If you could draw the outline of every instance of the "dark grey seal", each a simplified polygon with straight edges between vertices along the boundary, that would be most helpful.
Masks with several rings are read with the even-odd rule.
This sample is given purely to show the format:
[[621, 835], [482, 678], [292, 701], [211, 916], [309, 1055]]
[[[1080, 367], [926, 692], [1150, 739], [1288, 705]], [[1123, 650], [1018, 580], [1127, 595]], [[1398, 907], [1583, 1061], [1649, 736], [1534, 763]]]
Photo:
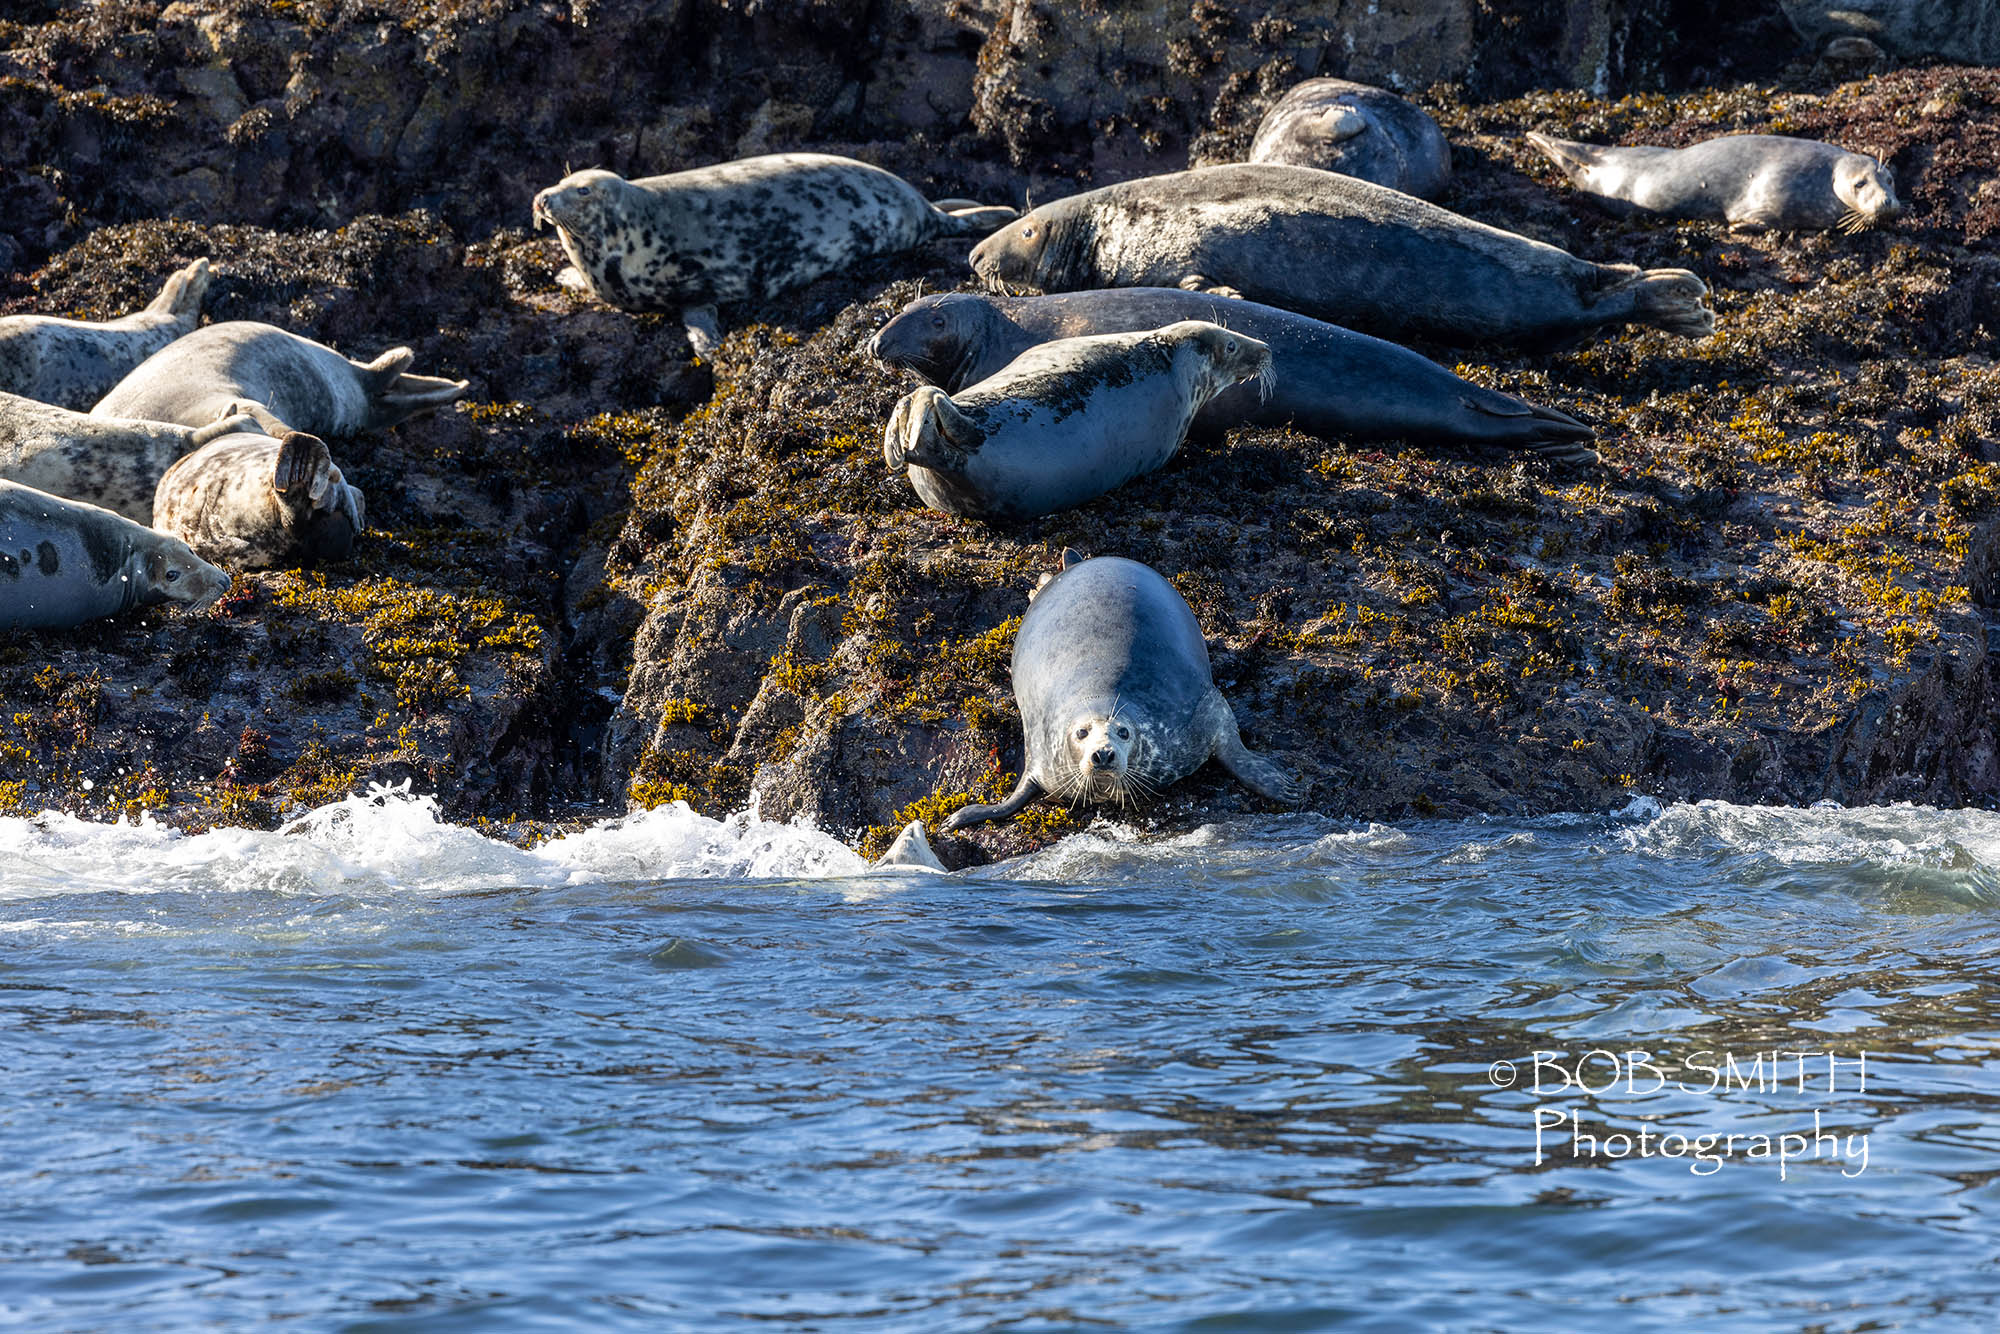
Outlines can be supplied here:
[[1526, 137], [1561, 169], [1573, 185], [1625, 213], [1635, 209], [1671, 217], [1721, 221], [1742, 230], [1839, 230], [1852, 234], [1895, 218], [1901, 210], [1890, 171], [1876, 158], [1817, 141], [1761, 134], [1728, 135], [1683, 148], [1598, 146], [1530, 132]]
[[1262, 117], [1247, 161], [1311, 167], [1337, 172], [1426, 199], [1435, 199], [1449, 183], [1451, 150], [1435, 121], [1414, 104], [1380, 88], [1335, 78], [1313, 78], [1294, 86]]
[[1538, 340], [1626, 323], [1652, 324], [1684, 336], [1706, 336], [1714, 324], [1702, 280], [1686, 270], [1595, 264], [1543, 243], [1470, 220], [1408, 195], [1346, 176], [1304, 167], [1239, 163], [1129, 181], [1047, 204], [984, 240], [971, 254], [971, 265], [989, 286], [1016, 285], [1050, 293], [1100, 287], [1172, 287], [1244, 297], [1386, 337], [1423, 336], [1449, 342]]
[[1199, 624], [1184, 599], [1165, 578], [1143, 563], [1115, 557], [1085, 560], [1066, 550], [1062, 571], [1037, 589], [1016, 635], [1010, 676], [1023, 721], [1025, 760], [1020, 782], [1001, 804], [962, 807], [943, 826], [949, 831], [1012, 816], [1044, 793], [1066, 804], [1115, 801], [1121, 805], [1159, 791], [1215, 758], [1242, 784], [1270, 800], [1291, 803], [1301, 795], [1295, 782], [1272, 762], [1244, 747], [1232, 709], [1213, 683], [1208, 653]]
[[534, 197], [533, 220], [553, 223], [576, 276], [568, 281], [606, 303], [629, 311], [680, 311], [697, 350], [706, 353], [719, 335], [713, 303], [774, 296], [871, 256], [897, 254], [937, 237], [981, 235], [1017, 215], [1014, 210], [949, 200], [934, 204], [898, 175], [852, 159], [808, 152], [762, 156], [630, 181], [604, 169], [576, 172]]
[[1407, 348], [1267, 305], [1163, 288], [1129, 288], [1013, 298], [959, 292], [927, 297], [910, 304], [875, 335], [868, 350], [880, 360], [912, 372], [953, 394], [992, 375], [1031, 347], [1054, 339], [1148, 329], [1189, 318], [1210, 321], [1264, 343], [1271, 349], [1273, 375], [1269, 385], [1242, 385], [1220, 391], [1197, 413], [1194, 429], [1212, 434], [1242, 425], [1291, 426], [1310, 433], [1337, 438], [1472, 442], [1532, 450], [1568, 460], [1593, 460], [1590, 428], [1563, 413], [1473, 385]]
[[287, 432], [279, 439], [255, 433], [229, 435], [211, 442], [173, 465], [159, 482], [154, 502], [153, 527], [182, 541], [203, 558], [234, 569], [286, 567], [345, 559], [366, 523], [364, 495], [345, 480], [322, 439], [302, 432]]
[[1268, 379], [1271, 353], [1262, 343], [1207, 322], [1184, 321], [1153, 330], [1058, 340], [1033, 346], [992, 376], [952, 397], [932, 385], [918, 388], [897, 403], [884, 434], [884, 458], [891, 468], [907, 467], [910, 482], [927, 505], [943, 512], [988, 519], [1024, 519], [1080, 505], [1166, 463], [1180, 447], [1197, 412], [1220, 391], [1238, 383]]
[[205, 607], [229, 588], [231, 576], [195, 555], [183, 542], [96, 506], [60, 498], [26, 486], [0, 480], [0, 629], [26, 627], [66, 628], [136, 608], [175, 602]]
[[415, 354], [408, 348], [394, 348], [369, 363], [353, 362], [326, 346], [266, 324], [249, 321], [212, 324], [167, 346], [133, 371], [91, 410], [93, 415], [133, 417], [201, 426], [236, 412], [248, 413], [274, 435], [290, 430], [337, 437], [386, 428], [461, 398], [468, 382], [406, 374]]
[[44, 492], [101, 506], [141, 523], [150, 522], [155, 486], [174, 461], [213, 439], [236, 431], [257, 429], [256, 419], [240, 413], [199, 428], [170, 423], [94, 416], [15, 395], [0, 393], [0, 477]]
[[154, 353], [197, 327], [210, 276], [208, 260], [200, 259], [172, 274], [154, 300], [142, 310], [101, 324], [41, 315], [19, 315], [0, 318], [0, 390], [81, 412], [87, 411], [127, 374]]

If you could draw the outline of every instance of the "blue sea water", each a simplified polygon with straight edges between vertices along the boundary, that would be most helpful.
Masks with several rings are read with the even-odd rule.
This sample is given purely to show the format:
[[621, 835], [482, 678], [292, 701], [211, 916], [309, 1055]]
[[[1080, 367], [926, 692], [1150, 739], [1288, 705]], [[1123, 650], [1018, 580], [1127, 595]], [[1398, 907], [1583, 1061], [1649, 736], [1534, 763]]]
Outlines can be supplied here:
[[1358, 827], [1312, 817], [1218, 824], [1166, 839], [1103, 823], [1038, 855], [960, 876], [877, 872], [818, 830], [663, 809], [523, 851], [442, 822], [424, 799], [384, 792], [323, 808], [278, 834], [0, 819], [0, 1319], [34, 1330], [509, 1330], [1070, 1331], [1993, 1329], [2000, 1320], [2000, 1017], [1992, 966], [2000, 940], [2000, 816], [1909, 807], [1799, 810], [1639, 803], [1616, 815]]

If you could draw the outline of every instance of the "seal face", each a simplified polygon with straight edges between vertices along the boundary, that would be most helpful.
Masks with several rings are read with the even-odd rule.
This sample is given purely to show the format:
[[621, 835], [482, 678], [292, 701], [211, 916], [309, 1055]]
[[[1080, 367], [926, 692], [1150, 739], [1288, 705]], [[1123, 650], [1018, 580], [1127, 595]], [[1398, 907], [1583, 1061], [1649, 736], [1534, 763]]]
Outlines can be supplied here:
[[1300, 789], [1277, 765], [1243, 746], [1231, 707], [1213, 684], [1206, 644], [1191, 609], [1167, 580], [1143, 563], [1114, 557], [1086, 560], [1065, 551], [1063, 570], [1034, 594], [1015, 639], [1010, 672], [1024, 730], [1025, 769], [1015, 790], [999, 805], [963, 807], [945, 823], [947, 831], [1011, 816], [1044, 794], [1069, 804], [1131, 801], [1157, 792], [1215, 758], [1249, 789], [1275, 801], [1296, 802]]
[[1435, 199], [1450, 181], [1451, 150], [1436, 122], [1416, 105], [1383, 89], [1335, 78], [1314, 78], [1296, 85], [1265, 114], [1254, 139], [1247, 161], [1319, 168], [1347, 175], [1426, 199]]
[[394, 348], [369, 363], [354, 362], [322, 344], [258, 322], [225, 322], [207, 326], [167, 346], [136, 368], [92, 409], [92, 415], [133, 417], [200, 427], [237, 412], [246, 412], [274, 435], [290, 429], [337, 437], [386, 428], [462, 397], [468, 382], [406, 374], [415, 354], [408, 348]]
[[85, 413], [133, 369], [157, 351], [196, 328], [210, 279], [209, 262], [201, 258], [170, 276], [155, 299], [142, 310], [102, 324], [38, 315], [0, 317], [0, 391]]
[[891, 468], [907, 466], [912, 485], [928, 506], [948, 513], [985, 518], [1030, 518], [1081, 504], [1165, 463], [1176, 453], [1200, 407], [1230, 385], [1267, 380], [1271, 361], [1267, 346], [1214, 324], [1191, 320], [1148, 331], [1064, 339], [1030, 347], [999, 372], [951, 398], [935, 387], [920, 387], [898, 403], [884, 434], [884, 457]]
[[347, 558], [357, 534], [366, 527], [363, 493], [346, 482], [322, 439], [298, 432], [286, 432], [280, 440], [256, 433], [224, 435], [173, 465], [159, 481], [153, 508], [153, 527], [184, 542], [200, 557], [236, 569], [300, 565]]
[[0, 628], [34, 627], [65, 628], [134, 608], [177, 602], [206, 607], [228, 590], [231, 577], [199, 557], [181, 541], [96, 506], [57, 497], [15, 483], [0, 481]]
[[158, 422], [95, 416], [0, 392], [0, 478], [56, 495], [101, 506], [142, 524], [151, 521], [154, 488], [175, 460], [213, 438], [233, 431], [258, 429], [255, 419], [244, 413], [198, 428]]
[[971, 265], [990, 288], [1021, 286], [1046, 293], [1112, 287], [1170, 287], [1243, 297], [1384, 337], [1425, 336], [1448, 342], [1548, 339], [1607, 325], [1644, 322], [1690, 337], [1712, 332], [1714, 315], [1702, 305], [1707, 286], [1687, 270], [1594, 264], [1549, 245], [1468, 219], [1403, 193], [1328, 171], [1270, 164], [1234, 164], [1133, 180], [1044, 205], [988, 238], [972, 251]]
[[1565, 414], [1472, 384], [1409, 349], [1271, 306], [1166, 288], [1129, 288], [1013, 298], [959, 292], [927, 297], [910, 304], [873, 337], [870, 353], [953, 394], [992, 375], [1031, 347], [1056, 339], [1149, 329], [1182, 320], [1207, 320], [1266, 344], [1271, 350], [1273, 375], [1265, 382], [1224, 388], [1199, 409], [1193, 429], [1213, 433], [1248, 424], [1291, 427], [1326, 437], [1471, 442], [1532, 450], [1570, 461], [1592, 460], [1590, 428]]
[[1741, 230], [1839, 230], [1851, 234], [1888, 222], [1901, 212], [1892, 174], [1878, 159], [1818, 141], [1759, 134], [1728, 135], [1679, 149], [1590, 145], [1531, 132], [1526, 137], [1552, 160], [1576, 187], [1606, 202], [1671, 217], [1723, 221]]

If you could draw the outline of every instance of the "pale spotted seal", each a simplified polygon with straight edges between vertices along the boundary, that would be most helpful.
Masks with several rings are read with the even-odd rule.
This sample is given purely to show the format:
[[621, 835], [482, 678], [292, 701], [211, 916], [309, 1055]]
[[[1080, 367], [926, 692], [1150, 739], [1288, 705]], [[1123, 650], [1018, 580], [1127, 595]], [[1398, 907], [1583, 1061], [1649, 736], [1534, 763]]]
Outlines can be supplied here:
[[227, 322], [210, 325], [169, 345], [140, 365], [92, 409], [93, 415], [134, 417], [200, 426], [233, 412], [247, 412], [272, 434], [292, 430], [337, 437], [386, 428], [456, 400], [466, 392], [468, 382], [407, 374], [415, 355], [409, 348], [394, 348], [368, 363], [353, 362], [327, 346], [263, 323]]
[[1385, 337], [1425, 336], [1449, 342], [1535, 340], [1628, 323], [1652, 324], [1687, 337], [1711, 333], [1714, 316], [1702, 303], [1708, 288], [1691, 271], [1590, 263], [1553, 246], [1465, 218], [1400, 192], [1334, 173], [1281, 165], [1233, 164], [1129, 181], [1047, 204], [989, 237], [972, 252], [971, 264], [988, 286], [1019, 285], [1047, 292], [1103, 287], [1164, 286], [1237, 295]]
[[1012, 816], [1044, 793], [1063, 803], [1116, 801], [1121, 805], [1164, 788], [1195, 771], [1211, 756], [1254, 793], [1276, 801], [1295, 802], [1300, 789], [1277, 765], [1243, 746], [1231, 707], [1214, 685], [1202, 630], [1187, 603], [1166, 579], [1145, 564], [1115, 556], [1085, 560], [1066, 550], [1061, 571], [1034, 594], [1014, 641], [1010, 678], [1022, 718], [1025, 758], [1020, 782], [1001, 803], [963, 807], [943, 825], [948, 831]]
[[0, 480], [0, 629], [26, 627], [65, 628], [135, 608], [177, 602], [203, 607], [217, 600], [230, 586], [230, 576], [197, 556], [183, 542], [94, 505], [59, 498], [26, 486]]
[[208, 260], [201, 258], [170, 276], [155, 299], [144, 309], [109, 322], [93, 323], [42, 315], [19, 315], [0, 318], [0, 390], [78, 411], [88, 411], [129, 372], [166, 345], [196, 328], [210, 279]]
[[604, 169], [575, 172], [534, 197], [533, 220], [552, 223], [584, 289], [609, 305], [632, 311], [680, 311], [698, 351], [707, 351], [717, 335], [714, 302], [774, 296], [868, 257], [896, 254], [938, 237], [981, 235], [1017, 215], [1013, 210], [949, 200], [934, 205], [900, 176], [856, 160], [823, 154], [788, 153], [762, 156], [630, 181]]
[[1335, 78], [1313, 78], [1292, 87], [1262, 118], [1247, 158], [1248, 162], [1306, 166], [1338, 172], [1426, 199], [1435, 199], [1449, 183], [1451, 149], [1433, 118], [1412, 103], [1380, 88]]
[[0, 392], [0, 477], [56, 495], [101, 506], [141, 523], [151, 522], [154, 488], [175, 460], [213, 439], [236, 431], [257, 429], [257, 420], [246, 414], [233, 415], [199, 428], [161, 422], [96, 416]]
[[1271, 348], [1273, 374], [1270, 384], [1233, 386], [1217, 394], [1196, 414], [1195, 429], [1212, 433], [1247, 424], [1286, 426], [1334, 438], [1471, 442], [1526, 449], [1577, 462], [1594, 458], [1591, 428], [1560, 412], [1479, 387], [1400, 346], [1274, 307], [1165, 288], [1127, 288], [1015, 298], [956, 292], [913, 301], [874, 336], [869, 349], [876, 358], [914, 373], [953, 394], [994, 374], [1029, 348], [1054, 339], [1152, 328], [1186, 319], [1208, 320], [1260, 341]]
[[1598, 146], [1530, 132], [1526, 137], [1558, 166], [1573, 185], [1617, 209], [1623, 205], [1670, 217], [1722, 221], [1737, 229], [1795, 231], [1836, 229], [1852, 234], [1894, 218], [1901, 210], [1891, 172], [1876, 158], [1817, 141], [1762, 134], [1727, 135], [1683, 148]]
[[213, 441], [174, 464], [161, 479], [156, 492], [152, 526], [183, 541], [202, 558], [236, 569], [293, 566], [347, 558], [357, 534], [366, 527], [364, 498], [333, 463], [327, 445], [316, 436], [293, 431], [277, 439], [258, 433], [229, 435]]
[[1268, 378], [1272, 358], [1265, 344], [1210, 323], [1184, 320], [1155, 330], [1064, 339], [1031, 347], [997, 373], [953, 397], [932, 386], [919, 387], [897, 404], [884, 434], [884, 456], [890, 468], [906, 467], [912, 485], [928, 507], [979, 518], [1028, 518], [1079, 505], [1167, 462], [1179, 448], [1195, 415], [1207, 401], [1231, 385]]

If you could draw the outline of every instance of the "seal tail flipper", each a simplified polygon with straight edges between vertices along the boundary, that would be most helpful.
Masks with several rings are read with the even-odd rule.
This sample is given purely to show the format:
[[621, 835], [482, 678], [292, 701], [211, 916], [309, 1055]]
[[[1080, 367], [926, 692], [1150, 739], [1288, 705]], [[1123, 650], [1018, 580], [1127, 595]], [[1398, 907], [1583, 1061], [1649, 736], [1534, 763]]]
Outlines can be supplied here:
[[[985, 206], [967, 201], [951, 200], [932, 204], [937, 211], [941, 229], [939, 235], [987, 235], [1018, 219], [1020, 215], [1017, 210], [1004, 206]], [[946, 208], [945, 204], [958, 204], [964, 207]]]
[[240, 404], [232, 404], [229, 410], [208, 425], [193, 429], [190, 438], [191, 447], [198, 448], [226, 435], [242, 432], [256, 433], [262, 431], [262, 425], [256, 417], [243, 409]]
[[963, 807], [946, 820], [942, 827], [946, 831], [956, 831], [979, 823], [1010, 818], [1043, 794], [1043, 786], [1030, 775], [1024, 774], [1014, 789], [1002, 802], [992, 805], [970, 805]]
[[320, 438], [293, 430], [283, 435], [273, 474], [273, 490], [289, 503], [303, 508], [317, 503], [332, 483], [332, 462], [328, 446]]
[[1480, 390], [1472, 385], [1477, 392], [1461, 394], [1459, 402], [1465, 410], [1481, 420], [1487, 429], [1480, 438], [1502, 446], [1535, 449], [1547, 447], [1574, 448], [1576, 442], [1594, 440], [1594, 429], [1557, 409], [1533, 404], [1497, 391]]
[[922, 820], [913, 820], [905, 827], [886, 853], [873, 864], [871, 869], [904, 868], [943, 872], [947, 870], [938, 858], [928, 841]]
[[1273, 762], [1246, 747], [1242, 742], [1233, 711], [1219, 692], [1212, 690], [1205, 705], [1217, 737], [1211, 754], [1239, 783], [1267, 799], [1289, 805], [1297, 803], [1303, 796], [1303, 787]]
[[147, 313], [168, 315], [192, 325], [198, 319], [210, 280], [209, 260], [202, 258], [180, 269], [168, 278], [158, 294], [146, 308]]
[[1531, 131], [1526, 133], [1526, 139], [1550, 158], [1573, 184], [1582, 185], [1588, 172], [1602, 161], [1605, 150], [1600, 146], [1561, 139]]
[[387, 428], [418, 414], [434, 410], [462, 397], [469, 386], [468, 382], [408, 374], [407, 369], [415, 359], [415, 353], [406, 346], [389, 350], [362, 368], [369, 399], [369, 427], [373, 429]]
[[1704, 337], [1714, 333], [1715, 315], [1704, 303], [1709, 288], [1696, 274], [1684, 269], [1652, 269], [1623, 275], [1587, 300], [1590, 308], [1609, 307], [1604, 313], [1616, 317], [1621, 311], [1626, 322], [1652, 325], [1684, 337]]

